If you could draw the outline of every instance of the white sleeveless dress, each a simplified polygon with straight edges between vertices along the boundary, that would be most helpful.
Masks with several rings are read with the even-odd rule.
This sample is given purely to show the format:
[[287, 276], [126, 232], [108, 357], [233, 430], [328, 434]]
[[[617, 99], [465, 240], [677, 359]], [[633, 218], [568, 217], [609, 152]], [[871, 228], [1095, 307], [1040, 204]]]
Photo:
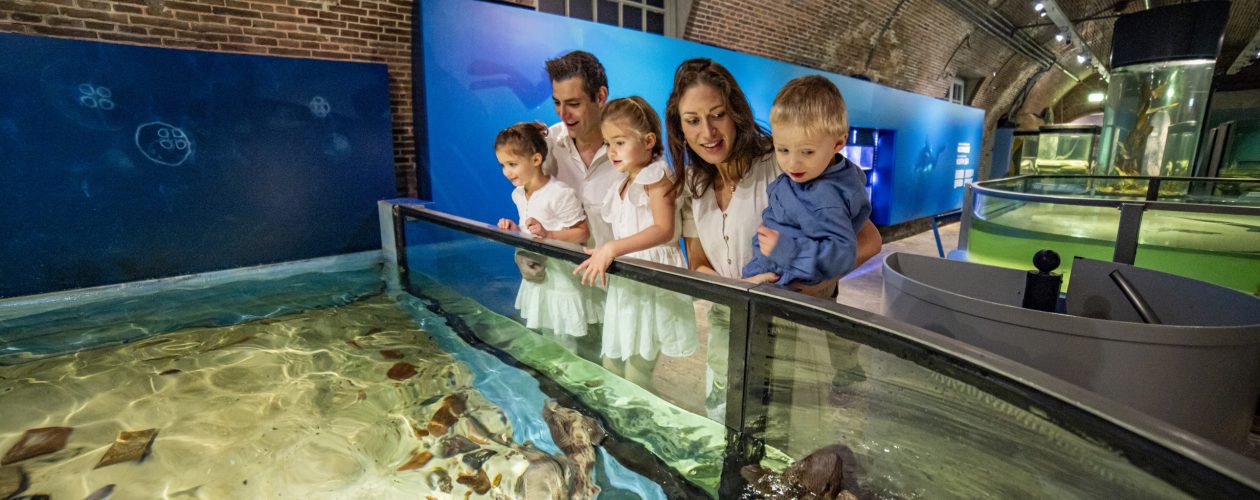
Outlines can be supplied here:
[[[579, 337], [587, 335], [587, 325], [598, 323], [602, 318], [602, 308], [595, 295], [602, 292], [581, 285], [577, 277], [572, 274], [576, 266], [564, 260], [548, 258], [545, 264], [545, 279], [540, 282], [522, 281], [514, 304], [527, 328], [538, 330], [549, 330], [556, 334]], [[542, 226], [549, 231], [556, 231], [571, 227], [585, 219], [585, 212], [573, 189], [554, 178], [527, 198], [522, 187], [517, 187], [512, 194], [512, 198], [518, 209], [518, 223], [522, 232], [529, 233], [525, 228], [525, 221], [529, 218], [537, 219]]]
[[[693, 301], [689, 296], [665, 290], [654, 286], [610, 275], [605, 308], [602, 344], [602, 355], [609, 358], [627, 360], [634, 355], [653, 361], [660, 352], [672, 357], [682, 357], [692, 355], [698, 347]], [[602, 215], [610, 225], [615, 240], [634, 235], [654, 223], [645, 187], [671, 175], [664, 161], [656, 161], [643, 168], [621, 196], [620, 191], [626, 180], [619, 181], [604, 199]], [[629, 257], [685, 268], [686, 264], [678, 244], [678, 240], [681, 224], [675, 211], [675, 235], [668, 243], [625, 255]]]

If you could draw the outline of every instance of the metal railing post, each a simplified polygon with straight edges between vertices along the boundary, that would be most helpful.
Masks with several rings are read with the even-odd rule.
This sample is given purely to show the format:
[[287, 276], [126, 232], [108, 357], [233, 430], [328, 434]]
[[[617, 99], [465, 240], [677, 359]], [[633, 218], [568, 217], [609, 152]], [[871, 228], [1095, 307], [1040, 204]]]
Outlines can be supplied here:
[[1123, 203], [1120, 207], [1120, 218], [1113, 257], [1113, 262], [1134, 265], [1138, 244], [1140, 230], [1143, 213], [1146, 208], [1144, 203]]

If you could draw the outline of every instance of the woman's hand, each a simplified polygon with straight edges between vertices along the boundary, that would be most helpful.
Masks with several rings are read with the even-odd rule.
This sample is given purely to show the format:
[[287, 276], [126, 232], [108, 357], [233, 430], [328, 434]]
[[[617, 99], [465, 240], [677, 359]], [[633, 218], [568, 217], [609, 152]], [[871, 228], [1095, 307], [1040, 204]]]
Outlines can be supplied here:
[[743, 278], [744, 281], [756, 284], [773, 283], [778, 281], [780, 277], [779, 275], [772, 272], [766, 272], [751, 277]]
[[789, 288], [803, 294], [818, 298], [827, 299], [832, 299], [836, 289], [839, 279], [840, 278], [836, 277], [813, 285], [808, 285], [802, 284], [798, 281], [789, 285]]
[[757, 235], [760, 251], [763, 256], [769, 257], [777, 243], [780, 234], [777, 230], [773, 230], [763, 225], [758, 227], [757, 231]]
[[594, 249], [583, 248], [584, 252], [592, 256], [574, 269], [573, 274], [582, 273], [581, 283], [585, 285], [595, 286], [598, 280], [600, 286], [607, 286], [607, 278], [606, 271], [616, 257], [616, 254], [611, 247], [611, 245], [606, 244]]
[[526, 219], [525, 224], [525, 229], [536, 237], [541, 238], [552, 238], [551, 232], [545, 229], [537, 219], [531, 217]]
[[509, 219], [503, 218], [498, 221], [498, 229], [506, 231], [519, 231], [519, 226], [513, 221]]

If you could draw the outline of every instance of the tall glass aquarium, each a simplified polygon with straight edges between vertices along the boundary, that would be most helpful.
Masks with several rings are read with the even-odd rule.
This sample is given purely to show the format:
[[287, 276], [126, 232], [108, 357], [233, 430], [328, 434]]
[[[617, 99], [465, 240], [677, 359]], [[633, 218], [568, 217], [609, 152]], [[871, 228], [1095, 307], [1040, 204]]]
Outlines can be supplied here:
[[1187, 175], [1194, 160], [1210, 93], [1214, 66], [1214, 60], [1197, 59], [1139, 64], [1114, 69], [1111, 75], [1102, 130], [1100, 157], [1101, 173], [1107, 175], [1130, 176], [1166, 176]]
[[1036, 173], [1036, 161], [1038, 153], [1039, 135], [1039, 131], [1016, 131], [1013, 135], [1013, 142], [1011, 152], [1012, 157], [1011, 162], [1013, 175], [1031, 175]]
[[1074, 126], [1054, 125], [1041, 127], [1037, 144], [1036, 173], [1040, 175], [1087, 175], [1093, 173], [1094, 167], [1095, 150], [1100, 127], [1092, 126]]

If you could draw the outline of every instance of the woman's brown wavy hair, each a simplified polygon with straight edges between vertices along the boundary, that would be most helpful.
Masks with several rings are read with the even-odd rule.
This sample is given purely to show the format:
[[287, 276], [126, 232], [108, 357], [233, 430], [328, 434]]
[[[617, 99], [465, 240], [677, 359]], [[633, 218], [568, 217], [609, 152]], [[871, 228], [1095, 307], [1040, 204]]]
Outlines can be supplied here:
[[719, 64], [709, 59], [697, 58], [681, 62], [675, 73], [673, 86], [666, 108], [666, 124], [670, 154], [677, 179], [685, 179], [675, 184], [675, 196], [680, 186], [684, 185], [688, 195], [693, 198], [701, 196], [713, 183], [717, 168], [700, 157], [687, 143], [683, 132], [679, 103], [682, 95], [692, 87], [702, 84], [712, 86], [723, 98], [726, 111], [735, 124], [735, 135], [728, 158], [742, 179], [754, 162], [773, 151], [773, 146], [769, 133], [755, 122], [751, 108], [744, 94], [729, 71]]

